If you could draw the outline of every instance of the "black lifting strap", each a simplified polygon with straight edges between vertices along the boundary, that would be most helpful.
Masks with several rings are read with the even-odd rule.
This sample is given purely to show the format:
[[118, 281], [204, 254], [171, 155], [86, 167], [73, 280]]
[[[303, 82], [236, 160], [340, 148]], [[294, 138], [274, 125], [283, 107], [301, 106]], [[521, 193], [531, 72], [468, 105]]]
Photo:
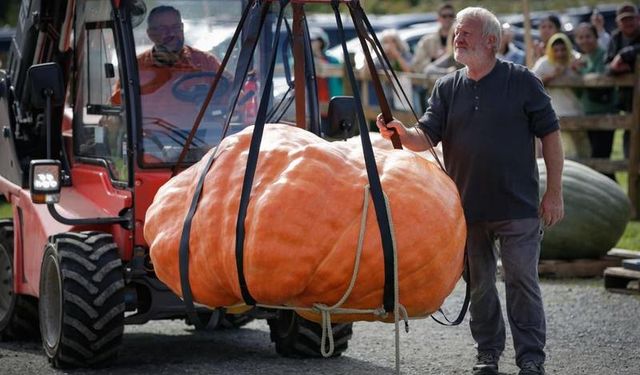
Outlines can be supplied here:
[[[360, 5], [356, 2], [349, 3], [349, 9], [356, 32], [360, 42], [368, 69], [370, 73], [371, 81], [374, 87], [382, 115], [385, 122], [389, 122], [393, 120], [393, 116], [391, 112], [391, 108], [384, 92], [380, 78], [377, 73], [377, 68], [370, 53], [367, 40], [367, 34], [364, 28], [362, 16], [363, 17], [364, 13], [357, 12], [354, 8]], [[391, 139], [394, 149], [402, 149], [402, 145], [398, 134], [394, 131]]]
[[[189, 243], [192, 221], [197, 209], [206, 176], [214, 161], [215, 152], [210, 156], [204, 169], [198, 180], [194, 194], [192, 198], [189, 210], [185, 218], [179, 245], [179, 267], [182, 295], [187, 315], [192, 322], [199, 328], [204, 326], [196, 313], [189, 278], [189, 254], [190, 248]], [[219, 69], [223, 72], [226, 67], [227, 63], [236, 44], [241, 31], [243, 28], [254, 2], [249, 2], [244, 10], [238, 26], [231, 40]], [[243, 50], [247, 47], [251, 52], [244, 63], [248, 66], [252, 54], [256, 47], [255, 40], [252, 45], [250, 42], [248, 46], [242, 45]], [[266, 17], [267, 11], [267, 6], [263, 6], [260, 16], [259, 24], [261, 29]], [[258, 16], [256, 12], [252, 12], [250, 24], [254, 24], [254, 18]], [[239, 61], [238, 66], [242, 67], [242, 62]], [[207, 105], [206, 100], [203, 105]]]
[[[396, 75], [386, 55], [378, 52], [383, 50], [381, 45], [364, 11], [357, 2], [354, 2], [350, 8], [354, 12], [358, 14], [365, 23], [374, 42], [374, 50], [378, 56], [384, 60], [386, 65], [385, 73], [390, 81], [389, 72], [390, 71], [394, 81], [397, 83], [416, 120], [418, 120], [414, 110]], [[466, 283], [465, 294], [463, 305], [456, 319], [452, 321], [447, 317], [441, 309], [438, 310], [446, 322], [442, 322], [432, 315], [432, 319], [443, 325], [450, 326], [458, 325], [463, 321], [469, 306], [470, 300], [470, 279], [468, 278], [469, 268], [467, 251], [465, 246], [464, 261], [464, 266], [463, 275]], [[433, 144], [429, 136], [425, 134], [426, 139], [431, 147], [430, 150], [440, 168], [446, 173], [446, 171], [439, 158], [433, 149]]]
[[[231, 93], [233, 100], [228, 104], [227, 112], [229, 115], [225, 116], [225, 121], [222, 134], [222, 138], [226, 137], [232, 118], [234, 112], [237, 104], [249, 71], [252, 65], [252, 59], [260, 37], [264, 23], [268, 13], [269, 7], [263, 7], [260, 16], [260, 22], [252, 22], [255, 20], [250, 20], [243, 30], [243, 42], [238, 59], [237, 66]], [[257, 91], [254, 95], [258, 95]]]
[[229, 45], [218, 70], [215, 74], [214, 79], [195, 119], [193, 127], [188, 135], [180, 155], [172, 170], [172, 177], [176, 175], [180, 166], [185, 158], [197, 130], [205, 114], [206, 110], [221, 79], [228, 63], [232, 51], [236, 44], [240, 34], [253, 3], [253, 0], [244, 8], [238, 27], [234, 33]]
[[467, 251], [465, 246], [464, 258], [464, 262], [463, 277], [466, 283], [465, 295], [462, 307], [456, 319], [452, 321], [446, 316], [440, 307], [437, 312], [440, 313], [446, 322], [444, 322], [438, 319], [433, 315], [431, 315], [432, 319], [438, 323], [442, 325], [449, 326], [454, 326], [459, 325], [463, 321], [469, 306], [470, 300], [470, 280], [469, 275], [470, 273], [468, 256]]
[[[418, 117], [407, 95], [402, 87], [396, 74], [387, 56], [383, 52], [383, 48], [375, 33], [375, 32], [366, 14], [358, 2], [352, 4], [350, 8], [351, 12], [356, 14], [356, 17], [361, 18], [365, 25], [372, 40], [373, 50], [379, 60], [384, 62], [383, 70], [389, 82], [394, 82], [396, 83], [391, 85], [395, 94], [400, 97], [396, 88], [397, 85], [401, 92], [405, 102], [409, 107], [417, 123]], [[425, 132], [425, 136], [430, 147], [429, 151], [436, 161], [441, 170], [446, 171], [437, 154], [434, 149], [434, 145], [429, 136]], [[368, 50], [364, 50], [365, 55], [369, 53]], [[384, 93], [381, 86], [379, 89]]]
[[[417, 121], [417, 117], [410, 102], [400, 84], [397, 77], [384, 53], [381, 45], [364, 11], [357, 0], [355, 0], [349, 3], [349, 8], [357, 33], [362, 45], [364, 54], [370, 69], [372, 78], [385, 120], [388, 121], [392, 118], [390, 114], [390, 110], [387, 102], [371, 56], [366, 45], [366, 32], [362, 23], [365, 23], [373, 39], [373, 47], [377, 57], [385, 62], [384, 71], [390, 81], [389, 72], [390, 71], [394, 81], [398, 84], [406, 102], [407, 102]], [[470, 299], [470, 290], [469, 279], [465, 276], [466, 286], [465, 296], [462, 308], [457, 318], [453, 321], [449, 320], [441, 309], [438, 310], [447, 323], [445, 323], [432, 316], [435, 321], [444, 325], [459, 325], [463, 320], [469, 305]], [[438, 157], [433, 150], [433, 145], [429, 137], [425, 135], [431, 147], [432, 153], [441, 169], [446, 172]], [[464, 259], [464, 271], [468, 277], [469, 269], [467, 252], [465, 248]], [[387, 289], [388, 280], [385, 278], [385, 293]], [[387, 259], [385, 255], [385, 268], [387, 265]], [[346, 57], [344, 61], [349, 61]]]
[[355, 100], [358, 104], [357, 109], [358, 121], [367, 174], [379, 229], [380, 230], [384, 261], [384, 277], [383, 306], [385, 311], [390, 313], [394, 311], [395, 298], [394, 283], [395, 272], [394, 269], [394, 251], [389, 219], [387, 212], [382, 188], [369, 135], [367, 124], [362, 106], [362, 101], [345, 41], [345, 35], [339, 10], [339, 0], [332, 0], [331, 4], [333, 9], [338, 27], [346, 67]]
[[[369, 32], [373, 40], [374, 50], [379, 58], [385, 62], [385, 73], [390, 81], [389, 72], [390, 71], [394, 81], [399, 86], [405, 100], [409, 106], [417, 121], [419, 121], [410, 101], [399, 83], [398, 77], [392, 68], [387, 56], [384, 53], [378, 52], [383, 50], [381, 44], [376, 36], [372, 26], [369, 21], [364, 10], [360, 7], [359, 3], [354, 3], [350, 9], [359, 15], [366, 25]], [[446, 322], [442, 322], [432, 315], [432, 319], [443, 325], [450, 326], [458, 325], [464, 320], [470, 301], [470, 279], [468, 278], [469, 270], [467, 251], [465, 246], [464, 261], [464, 277], [466, 284], [465, 295], [463, 305], [457, 318], [452, 321], [447, 317], [441, 309], [438, 310]], [[425, 134], [426, 139], [431, 147], [430, 150], [440, 168], [446, 173], [446, 171], [439, 158], [433, 149], [433, 144], [429, 136]]]
[[[373, 40], [374, 50], [377, 56], [385, 62], [385, 67], [384, 71], [390, 82], [389, 72], [390, 70], [393, 79], [400, 88], [403, 96], [417, 121], [418, 119], [411, 103], [399, 82], [396, 74], [391, 67], [389, 60], [384, 53], [378, 52], [383, 50], [379, 40], [376, 36], [367, 16], [359, 3], [355, 2], [350, 8], [352, 12], [357, 14], [364, 22]], [[471, 299], [471, 292], [469, 284], [469, 258], [465, 247], [464, 258], [464, 267], [463, 274], [466, 284], [464, 300], [457, 318], [452, 321], [447, 317], [442, 309], [438, 309], [439, 314], [444, 318], [445, 322], [438, 320], [433, 314], [431, 318], [442, 325], [451, 326], [459, 325], [463, 321], [469, 307], [469, 303]], [[427, 140], [431, 146], [430, 150], [438, 165], [446, 173], [445, 169], [440, 160], [440, 159], [433, 149], [433, 144], [427, 134], [425, 134]], [[365, 50], [365, 54], [369, 52]]]
[[269, 96], [272, 90], [273, 78], [281, 31], [285, 8], [290, 0], [280, 0], [280, 7], [279, 14], [276, 26], [276, 31], [271, 53], [271, 59], [257, 115], [251, 140], [247, 163], [243, 183], [237, 222], [236, 229], [236, 264], [240, 288], [244, 302], [248, 305], [255, 305], [256, 301], [251, 295], [248, 289], [243, 269], [243, 262], [245, 231], [245, 221], [258, 159], [260, 147], [264, 129], [269, 102]]

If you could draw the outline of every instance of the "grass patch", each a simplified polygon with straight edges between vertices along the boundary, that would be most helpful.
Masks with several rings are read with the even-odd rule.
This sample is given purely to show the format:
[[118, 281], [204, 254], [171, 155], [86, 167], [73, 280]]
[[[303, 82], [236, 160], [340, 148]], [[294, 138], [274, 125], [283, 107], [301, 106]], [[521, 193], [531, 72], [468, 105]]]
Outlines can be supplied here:
[[11, 206], [3, 202], [1, 203], [0, 204], [0, 218], [4, 218], [11, 217], [12, 215]]
[[615, 247], [619, 248], [640, 251], [640, 222], [636, 221], [630, 221], [628, 224], [622, 237]]
[[[623, 152], [623, 145], [622, 147], [623, 139], [623, 130], [616, 130], [614, 134], [614, 138], [611, 156], [611, 160], [620, 160], [624, 159]], [[618, 183], [627, 195], [628, 193], [628, 172], [623, 171], [615, 173], [616, 179]]]
[[[630, 221], [627, 225], [622, 237], [616, 245], [617, 248], [620, 248], [640, 251], [640, 221]], [[623, 134], [623, 130], [617, 130], [615, 133], [611, 158], [614, 160], [619, 160], [623, 159], [622, 144]], [[628, 172], [616, 172], [616, 180], [623, 190], [628, 194]]]

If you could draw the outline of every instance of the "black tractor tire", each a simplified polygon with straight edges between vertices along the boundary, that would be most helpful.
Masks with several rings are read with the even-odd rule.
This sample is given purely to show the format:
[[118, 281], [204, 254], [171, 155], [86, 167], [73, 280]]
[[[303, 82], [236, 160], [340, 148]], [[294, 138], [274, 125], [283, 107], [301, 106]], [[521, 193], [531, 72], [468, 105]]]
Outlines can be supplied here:
[[15, 294], [13, 288], [13, 280], [14, 274], [13, 265], [14, 253], [13, 238], [14, 234], [13, 229], [13, 223], [11, 219], [0, 220], [0, 339], [4, 341], [15, 340], [35, 340], [40, 338], [40, 334], [38, 320], [38, 299], [32, 296]]
[[101, 367], [109, 365], [116, 359], [121, 345], [124, 328], [124, 311], [125, 313], [123, 268], [118, 248], [110, 234], [99, 232], [89, 232], [75, 233], [70, 232], [55, 236], [46, 248], [42, 265], [40, 283], [40, 324], [43, 346], [50, 362], [54, 368]]
[[254, 317], [247, 313], [243, 314], [234, 314], [224, 313], [223, 310], [213, 310], [207, 311], [198, 312], [197, 315], [200, 320], [201, 327], [199, 326], [188, 317], [186, 319], [186, 324], [194, 326], [196, 331], [208, 331], [237, 329], [247, 324], [255, 319]]
[[195, 331], [204, 332], [209, 332], [213, 331], [217, 329], [220, 323], [223, 318], [223, 312], [220, 310], [212, 310], [206, 311], [198, 311], [196, 314], [199, 320], [199, 324], [195, 323], [188, 315], [185, 319], [186, 324], [194, 327]]
[[238, 314], [234, 314], [226, 313], [220, 322], [217, 328], [220, 329], [236, 329], [240, 328], [244, 326], [255, 319], [253, 316], [248, 313]]
[[[269, 319], [268, 323], [270, 330], [271, 341], [275, 343], [277, 353], [285, 357], [298, 358], [315, 358], [322, 357], [321, 349], [322, 329], [321, 325], [303, 318], [293, 311], [289, 310], [280, 310], [277, 314], [277, 318]], [[331, 324], [334, 340], [334, 351], [331, 357], [339, 357], [348, 347], [348, 342], [352, 335], [352, 323]]]

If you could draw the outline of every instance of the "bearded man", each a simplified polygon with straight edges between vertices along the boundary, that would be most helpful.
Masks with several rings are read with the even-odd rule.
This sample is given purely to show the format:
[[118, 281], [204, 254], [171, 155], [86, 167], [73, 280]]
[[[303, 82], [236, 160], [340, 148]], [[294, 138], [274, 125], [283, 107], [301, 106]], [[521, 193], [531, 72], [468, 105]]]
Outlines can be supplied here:
[[[406, 127], [396, 119], [386, 123], [379, 114], [377, 124], [381, 134], [388, 139], [396, 131], [405, 147], [415, 151], [424, 151], [442, 141], [444, 160], [447, 171], [459, 189], [467, 223], [468, 282], [471, 290], [470, 329], [477, 348], [477, 361], [473, 369], [474, 374], [498, 374], [498, 361], [505, 347], [505, 326], [496, 285], [497, 239], [504, 272], [507, 312], [516, 354], [516, 363], [520, 368], [520, 375], [544, 374], [546, 324], [537, 271], [543, 228], [556, 224], [564, 215], [561, 180], [563, 164], [563, 154], [558, 121], [541, 81], [523, 66], [495, 58], [501, 40], [501, 26], [495, 15], [483, 8], [472, 7], [459, 11], [454, 28], [454, 58], [466, 67], [438, 79], [428, 102], [428, 108], [415, 127]], [[538, 190], [538, 173], [535, 152], [535, 137], [541, 139], [548, 178], [545, 192], [540, 202]]]

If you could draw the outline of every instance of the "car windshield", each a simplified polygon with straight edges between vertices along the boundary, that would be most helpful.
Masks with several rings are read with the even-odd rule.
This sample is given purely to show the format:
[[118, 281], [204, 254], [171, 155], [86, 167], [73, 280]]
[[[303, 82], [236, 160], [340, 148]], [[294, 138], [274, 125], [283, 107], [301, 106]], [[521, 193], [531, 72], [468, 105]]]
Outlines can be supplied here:
[[[146, 12], [134, 20], [134, 36], [140, 83], [142, 115], [143, 165], [158, 165], [175, 163], [179, 156], [199, 113], [240, 19], [244, 2], [237, 0], [192, 1], [188, 0], [167, 2], [145, 1]], [[238, 42], [211, 101], [206, 110], [184, 161], [189, 162], [197, 161], [211, 148], [220, 142], [231, 101], [232, 84], [240, 51], [240, 42]], [[253, 123], [256, 109], [255, 100], [243, 100], [249, 96], [255, 98], [258, 94], [255, 80], [251, 76], [244, 85], [236, 109], [232, 113], [228, 134], [236, 132]]]

